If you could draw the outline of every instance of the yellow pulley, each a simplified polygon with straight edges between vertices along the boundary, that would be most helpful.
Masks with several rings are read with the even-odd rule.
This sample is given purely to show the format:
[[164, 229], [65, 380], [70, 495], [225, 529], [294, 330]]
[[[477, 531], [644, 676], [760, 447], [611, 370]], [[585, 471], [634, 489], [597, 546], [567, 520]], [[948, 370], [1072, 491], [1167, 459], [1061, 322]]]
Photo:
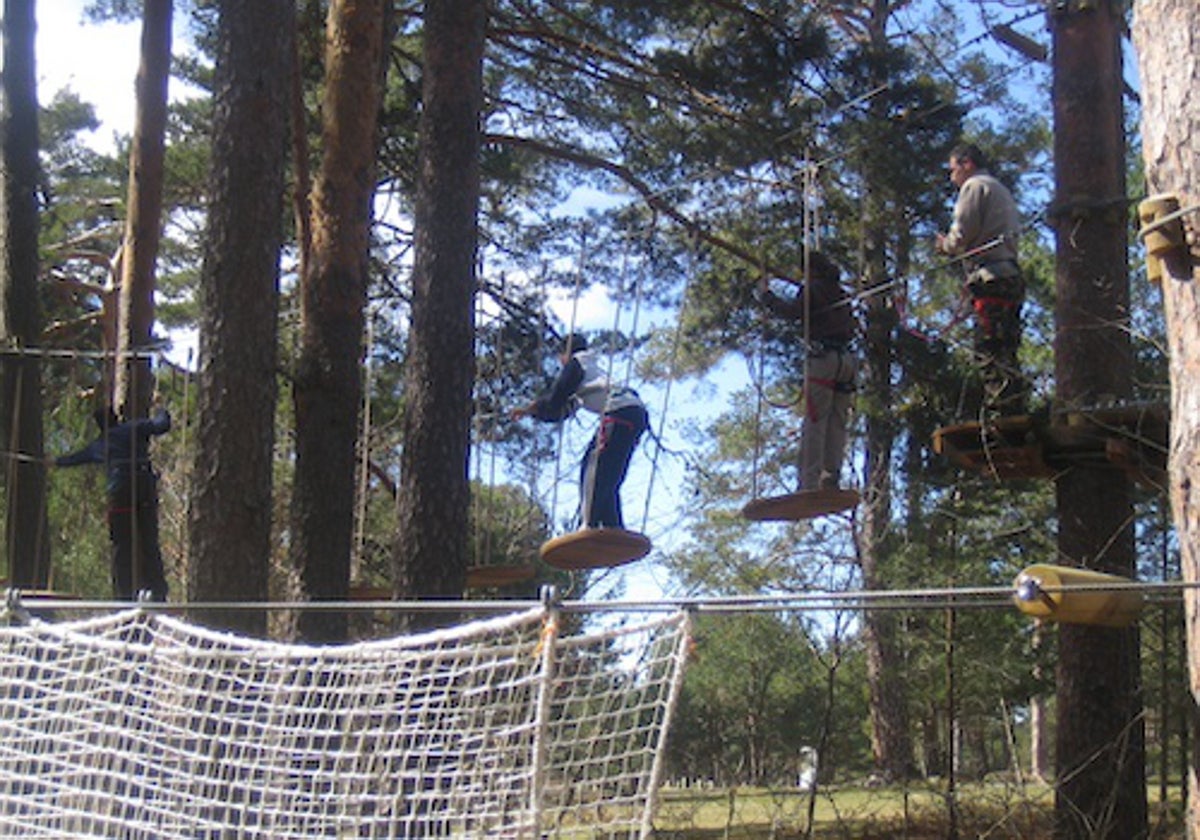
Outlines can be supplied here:
[[1113, 627], [1127, 627], [1138, 619], [1145, 603], [1141, 590], [1126, 587], [1133, 582], [1125, 577], [1085, 569], [1044, 564], [1037, 564], [1024, 569], [1014, 580], [1014, 603], [1023, 613], [1038, 618], [1063, 623]]

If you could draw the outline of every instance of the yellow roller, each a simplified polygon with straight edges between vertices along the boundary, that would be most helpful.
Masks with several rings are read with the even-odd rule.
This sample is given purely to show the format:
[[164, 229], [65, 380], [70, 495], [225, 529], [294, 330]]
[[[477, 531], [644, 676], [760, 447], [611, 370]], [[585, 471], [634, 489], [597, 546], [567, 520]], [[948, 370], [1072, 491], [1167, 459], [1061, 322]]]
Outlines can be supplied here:
[[1141, 591], [1130, 589], [1084, 589], [1077, 591], [1061, 591], [1076, 586], [1099, 587], [1132, 583], [1128, 578], [1085, 569], [1042, 564], [1037, 564], [1024, 569], [1014, 580], [1014, 603], [1024, 614], [1061, 623], [1114, 627], [1127, 627], [1139, 618], [1144, 605]]

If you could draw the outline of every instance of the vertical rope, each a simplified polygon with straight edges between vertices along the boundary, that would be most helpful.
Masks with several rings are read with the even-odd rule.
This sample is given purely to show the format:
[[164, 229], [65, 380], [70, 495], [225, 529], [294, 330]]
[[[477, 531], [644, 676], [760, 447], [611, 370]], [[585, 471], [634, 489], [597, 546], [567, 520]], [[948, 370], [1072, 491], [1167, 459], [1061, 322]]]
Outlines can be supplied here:
[[[639, 324], [641, 299], [642, 299], [643, 282], [646, 274], [646, 260], [644, 256], [639, 262], [634, 287], [634, 306], [630, 330], [630, 337], [636, 337]], [[622, 384], [627, 388], [631, 380], [634, 367], [635, 355], [632, 351], [627, 355], [625, 376]], [[653, 226], [647, 226], [644, 238], [648, 243], [650, 235], [653, 230]], [[622, 285], [626, 276], [626, 270], [623, 265], [622, 272]]]
[[183, 378], [183, 427], [181, 436], [184, 467], [182, 471], [183, 479], [181, 493], [183, 501], [179, 532], [179, 540], [182, 568], [186, 570], [190, 561], [190, 543], [187, 537], [187, 523], [190, 518], [191, 496], [192, 459], [190, 455], [190, 439], [189, 434], [191, 425], [190, 398], [191, 372], [194, 359], [194, 348], [189, 347], [187, 354], [187, 364]]
[[530, 796], [530, 811], [532, 815], [535, 834], [540, 835], [542, 826], [550, 742], [551, 703], [555, 684], [555, 648], [559, 630], [560, 614], [558, 607], [547, 600], [542, 633], [537, 652], [541, 660], [541, 671], [538, 690], [532, 757]]
[[373, 407], [372, 391], [374, 382], [372, 358], [375, 341], [374, 315], [369, 310], [366, 314], [365, 356], [364, 369], [361, 424], [358, 444], [359, 454], [356, 517], [353, 554], [351, 558], [351, 582], [357, 577], [361, 578], [366, 536], [366, 526], [368, 502], [370, 455], [370, 437], [373, 421], [372, 413]]
[[[10, 377], [14, 379], [13, 387], [8, 390], [13, 396], [11, 421], [9, 427], [10, 438], [7, 442], [7, 451], [17, 455], [6, 459], [6, 483], [10, 497], [7, 501], [7, 513], [12, 511], [19, 500], [17, 496], [19, 484], [17, 474], [21, 467], [20, 452], [18, 448], [20, 415], [20, 410], [23, 402], [19, 397], [22, 387], [24, 368], [20, 362], [14, 363], [12, 355], [5, 355], [3, 364], [8, 368], [6, 379]], [[15, 529], [6, 526], [6, 548], [9, 561], [9, 586], [14, 584], [13, 558], [15, 557]], [[11, 377], [14, 366], [16, 370], [16, 377]]]
[[666, 744], [683, 686], [686, 662], [692, 645], [692, 621], [690, 612], [682, 611], [679, 617], [679, 637], [672, 655], [672, 674], [660, 728], [654, 750], [646, 800], [643, 810], [640, 829], [640, 838], [647, 840], [653, 836], [653, 817], [657, 807], [661, 781], [665, 766]]
[[[585, 221], [580, 228], [580, 244], [577, 258], [576, 271], [572, 300], [572, 305], [567, 334], [573, 334], [576, 326], [580, 291], [586, 263], [587, 249], [587, 229]], [[558, 427], [558, 436], [555, 471], [556, 478], [552, 495], [551, 511], [557, 511], [557, 494], [565, 437], [565, 422]], [[580, 487], [584, 497], [580, 499], [580, 509], [579, 513], [581, 525], [587, 523], [590, 512], [590, 494]]]
[[[471, 459], [475, 487], [482, 491], [482, 426], [483, 420], [480, 409], [480, 394], [478, 370], [476, 368], [476, 378], [472, 390], [472, 435], [474, 455]], [[483, 558], [487, 556], [483, 551], [481, 538], [484, 516], [481, 508], [487, 504], [483, 498], [482, 493], [472, 489], [469, 502], [471, 515], [472, 551], [470, 566], [480, 567]], [[479, 359], [479, 332], [483, 324], [483, 308], [482, 295], [477, 293], [474, 297], [474, 328], [472, 332], [473, 350], [473, 358]], [[476, 276], [482, 278], [483, 274], [482, 255], [478, 259]]]
[[[495, 529], [491, 527], [495, 520], [494, 511], [498, 509], [499, 502], [496, 496], [497, 472], [497, 452], [494, 444], [487, 448], [488, 466], [488, 498], [484, 499], [483, 461], [484, 457], [484, 424], [490, 422], [493, 428], [496, 424], [495, 415], [485, 416], [480, 410], [481, 396], [479, 392], [480, 382], [477, 377], [475, 403], [475, 466], [477, 491], [472, 493], [472, 506], [475, 513], [473, 530], [475, 535], [474, 566], [492, 565], [493, 535]], [[504, 333], [502, 322], [497, 334], [492, 376], [483, 378], [484, 382], [495, 382], [503, 373]], [[485, 314], [481, 297], [477, 295], [476, 318], [476, 337], [484, 322]], [[499, 298], [504, 299], [506, 287], [506, 276], [501, 274]], [[479, 275], [484, 274], [481, 265]]]
[[801, 490], [817, 490], [816, 486], [809, 489], [803, 486], [805, 466], [809, 455], [808, 448], [812, 441], [805, 442], [805, 427], [810, 415], [811, 392], [810, 388], [811, 334], [811, 288], [810, 275], [814, 220], [813, 205], [814, 185], [814, 171], [810, 157], [810, 147], [806, 146], [802, 182], [802, 288], [804, 360], [803, 365], [803, 383], [801, 399], [801, 428], [798, 473], [798, 485]]
[[[683, 294], [683, 301], [673, 335], [669, 368], [670, 372], [665, 386], [656, 439], [661, 442], [664, 431], [672, 387], [677, 368], [680, 349], [682, 342], [682, 327], [689, 300], [688, 294], [691, 282], [697, 272], [699, 239], [696, 232], [692, 230], [687, 270], [688, 272]], [[641, 530], [645, 532], [649, 517], [649, 512], [658, 465], [658, 460], [662, 449], [661, 444], [655, 448], [655, 453], [652, 457], [651, 473], [646, 495]]]

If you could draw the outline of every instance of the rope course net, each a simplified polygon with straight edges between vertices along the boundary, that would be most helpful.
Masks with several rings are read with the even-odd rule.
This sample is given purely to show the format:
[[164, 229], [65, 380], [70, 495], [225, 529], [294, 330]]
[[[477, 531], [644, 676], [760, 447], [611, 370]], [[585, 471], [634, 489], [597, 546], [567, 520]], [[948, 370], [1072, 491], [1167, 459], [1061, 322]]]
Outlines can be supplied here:
[[247, 639], [201, 628], [170, 616], [140, 609], [59, 624], [33, 619], [27, 625], [0, 628], [0, 834], [27, 837], [218, 838], [560, 837], [583, 831], [612, 838], [649, 836], [665, 732], [679, 691], [690, 628], [684, 610], [609, 630], [563, 634], [557, 609], [545, 605], [440, 631], [354, 645], [313, 647]]

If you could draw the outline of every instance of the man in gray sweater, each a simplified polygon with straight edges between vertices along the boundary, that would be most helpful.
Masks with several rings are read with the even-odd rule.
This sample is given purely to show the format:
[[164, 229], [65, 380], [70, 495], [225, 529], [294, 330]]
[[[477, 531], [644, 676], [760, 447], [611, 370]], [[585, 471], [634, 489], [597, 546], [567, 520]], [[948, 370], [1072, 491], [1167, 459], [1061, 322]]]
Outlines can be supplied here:
[[1017, 259], [1016, 241], [1021, 227], [1019, 212], [1011, 192], [987, 170], [986, 159], [974, 144], [960, 144], [951, 151], [948, 166], [950, 180], [959, 190], [949, 231], [936, 237], [937, 251], [960, 258], [966, 274], [966, 291], [970, 297], [975, 318], [974, 350], [983, 380], [985, 413], [1003, 415], [1020, 414], [1026, 411], [1027, 387], [1017, 359], [1022, 330], [1021, 313], [1025, 291], [1025, 285]]

